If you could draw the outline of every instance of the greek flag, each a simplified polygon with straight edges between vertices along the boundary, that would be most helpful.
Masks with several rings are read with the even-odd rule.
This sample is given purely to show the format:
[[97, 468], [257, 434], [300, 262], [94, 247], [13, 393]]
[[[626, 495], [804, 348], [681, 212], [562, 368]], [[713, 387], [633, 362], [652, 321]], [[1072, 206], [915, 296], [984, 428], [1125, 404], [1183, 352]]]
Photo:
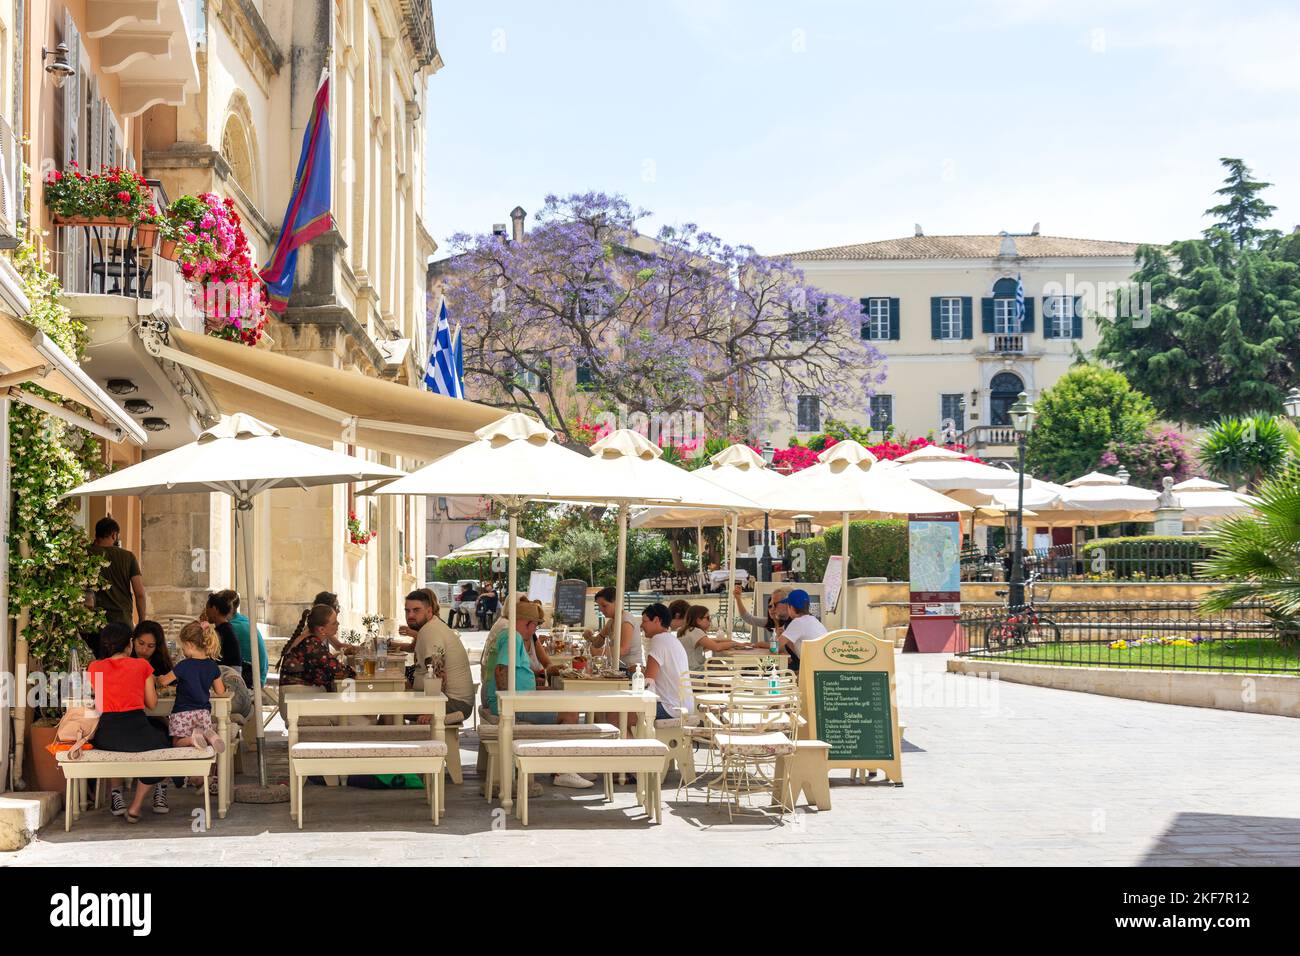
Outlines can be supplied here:
[[1019, 273], [1017, 279], [1015, 306], [1016, 323], [1015, 327], [1017, 332], [1022, 331], [1025, 314], [1025, 303], [1024, 290]]
[[431, 392], [454, 398], [464, 398], [461, 377], [457, 371], [457, 361], [447, 316], [446, 300], [441, 303], [437, 324], [432, 337], [427, 368], [423, 379]]

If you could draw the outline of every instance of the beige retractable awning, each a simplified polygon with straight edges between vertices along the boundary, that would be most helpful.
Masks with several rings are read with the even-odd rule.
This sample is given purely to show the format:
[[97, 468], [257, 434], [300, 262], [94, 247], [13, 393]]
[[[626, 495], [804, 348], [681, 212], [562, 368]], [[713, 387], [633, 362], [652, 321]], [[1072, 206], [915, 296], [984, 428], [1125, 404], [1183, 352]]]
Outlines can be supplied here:
[[[45, 334], [23, 319], [0, 313], [0, 391], [8, 397], [27, 403], [113, 441], [128, 440], [138, 445], [146, 444], [147, 436], [137, 423]], [[92, 417], [88, 420], [23, 389], [23, 385], [35, 385], [84, 406]]]
[[412, 458], [432, 460], [476, 439], [474, 431], [505, 416], [503, 410], [316, 364], [286, 355], [173, 328], [168, 331], [169, 344], [161, 348], [160, 356], [196, 371], [224, 414], [244, 412], [287, 430]]

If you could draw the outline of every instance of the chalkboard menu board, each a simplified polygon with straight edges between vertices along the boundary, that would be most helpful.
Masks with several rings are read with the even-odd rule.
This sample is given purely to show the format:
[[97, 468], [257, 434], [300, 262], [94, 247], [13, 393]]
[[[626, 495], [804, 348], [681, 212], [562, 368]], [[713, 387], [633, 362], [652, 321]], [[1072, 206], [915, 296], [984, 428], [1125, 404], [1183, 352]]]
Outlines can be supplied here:
[[890, 695], [890, 674], [886, 671], [821, 670], [814, 674], [814, 701], [818, 738], [830, 744], [829, 760], [892, 761], [896, 758]]
[[578, 579], [566, 579], [558, 582], [555, 592], [554, 619], [555, 623], [573, 626], [581, 625], [585, 619], [587, 588], [586, 582]]

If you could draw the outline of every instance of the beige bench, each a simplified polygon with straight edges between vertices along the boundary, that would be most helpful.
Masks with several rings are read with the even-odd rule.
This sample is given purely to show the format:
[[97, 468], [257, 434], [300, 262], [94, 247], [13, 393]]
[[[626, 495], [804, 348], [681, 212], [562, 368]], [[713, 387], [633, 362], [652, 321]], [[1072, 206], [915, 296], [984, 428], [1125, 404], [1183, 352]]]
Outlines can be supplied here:
[[788, 810], [793, 810], [801, 794], [807, 794], [808, 802], [821, 810], [830, 811], [831, 805], [828, 759], [830, 744], [819, 740], [796, 740], [794, 754], [777, 756], [774, 776], [785, 781]]
[[698, 715], [692, 715], [685, 718], [656, 719], [655, 724], [655, 737], [666, 745], [669, 751], [665, 759], [663, 770], [664, 779], [675, 764], [683, 785], [690, 786], [697, 777], [694, 761], [693, 739], [687, 732], [689, 728], [695, 728], [701, 726], [702, 720]]
[[94, 749], [81, 751], [77, 759], [69, 759], [66, 752], [58, 753], [57, 759], [66, 781], [65, 804], [65, 832], [70, 830], [73, 819], [79, 819], [86, 797], [85, 780], [92, 779], [132, 778], [194, 776], [203, 777], [204, 815], [204, 830], [211, 829], [210, 797], [208, 784], [217, 755], [211, 747], [201, 751], [193, 747], [178, 747], [131, 753]]
[[[314, 733], [325, 729], [317, 727], [299, 730], [299, 742], [290, 745], [291, 786], [296, 796], [296, 813], [298, 828], [302, 830], [304, 818], [303, 791], [306, 778], [313, 775], [331, 775], [416, 773], [424, 777], [426, 798], [431, 807], [432, 820], [435, 826], [439, 823], [443, 787], [442, 778], [447, 750], [446, 742], [439, 740], [377, 740], [345, 741], [333, 740], [302, 742], [301, 735], [310, 731]], [[420, 727], [427, 734], [429, 728]]]
[[[345, 741], [359, 742], [373, 740], [412, 740], [425, 741], [431, 738], [429, 725], [411, 724], [401, 724], [387, 725], [374, 725], [301, 726], [297, 738], [304, 742]], [[459, 722], [445, 726], [444, 738], [447, 748], [446, 770], [453, 783], [459, 784], [463, 782], [459, 748]]]
[[[589, 724], [548, 724], [542, 725], [516, 723], [513, 730], [515, 740], [564, 740], [587, 739], [616, 739], [622, 736], [618, 726], [603, 723]], [[486, 754], [485, 794], [487, 801], [491, 802], [494, 788], [499, 784], [498, 776], [500, 767], [499, 750], [499, 724], [479, 722], [478, 729], [481, 746]], [[608, 789], [612, 788], [612, 779], [605, 782]]]
[[661, 800], [660, 791], [665, 760], [668, 755], [668, 747], [661, 741], [651, 738], [629, 739], [520, 740], [513, 744], [514, 761], [520, 777], [520, 782], [516, 813], [524, 827], [528, 825], [528, 791], [531, 775], [538, 773], [597, 773], [605, 775], [605, 795], [607, 800], [613, 800], [612, 777], [613, 773], [634, 773], [638, 775], [638, 801], [656, 824], [661, 822]]

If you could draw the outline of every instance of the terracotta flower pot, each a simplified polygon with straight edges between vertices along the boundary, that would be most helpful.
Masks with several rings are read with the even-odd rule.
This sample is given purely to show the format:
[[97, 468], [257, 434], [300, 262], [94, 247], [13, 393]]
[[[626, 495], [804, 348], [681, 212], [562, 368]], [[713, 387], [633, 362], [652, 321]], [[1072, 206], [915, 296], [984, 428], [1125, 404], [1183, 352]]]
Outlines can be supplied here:
[[163, 239], [160, 243], [157, 252], [158, 257], [170, 261], [177, 261], [177, 250], [178, 244], [175, 240], [167, 239]]
[[135, 220], [125, 217], [84, 217], [80, 216], [70, 217], [55, 215], [52, 222], [57, 228], [74, 227], [84, 227], [126, 229], [136, 226], [136, 245], [146, 247], [152, 246], [157, 236], [158, 228], [157, 223], [140, 224]]
[[54, 756], [46, 749], [48, 745], [54, 742], [56, 726], [52, 724], [47, 726], [33, 724], [28, 729], [24, 775], [28, 790], [64, 792], [66, 783], [63, 773]]

